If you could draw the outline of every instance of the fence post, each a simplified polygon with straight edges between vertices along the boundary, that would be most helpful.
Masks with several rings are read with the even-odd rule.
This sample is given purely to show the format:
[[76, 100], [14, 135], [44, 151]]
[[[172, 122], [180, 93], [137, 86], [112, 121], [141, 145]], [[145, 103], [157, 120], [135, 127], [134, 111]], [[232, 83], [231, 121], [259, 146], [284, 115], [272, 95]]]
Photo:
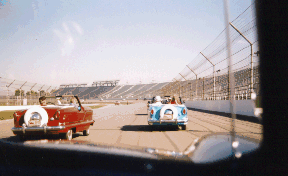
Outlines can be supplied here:
[[32, 93], [31, 95], [32, 88], [38, 83], [36, 83], [31, 87], [30, 92], [30, 101], [31, 99]]
[[253, 83], [254, 85], [253, 80], [253, 44], [239, 31], [231, 22], [229, 23], [244, 39], [250, 44], [251, 50], [251, 66], [250, 70], [251, 68], [250, 77], [250, 89], [249, 94], [250, 92], [250, 98], [253, 90]]
[[204, 76], [203, 78], [203, 95], [202, 100], [204, 100], [204, 90], [205, 86], [204, 88], [205, 81], [204, 83]]
[[[20, 107], [22, 103], [21, 104], [22, 96], [22, 87], [28, 82], [26, 81], [22, 86], [21, 84], [20, 91]], [[24, 95], [23, 94], [23, 96], [24, 96]]]
[[[179, 73], [184, 79], [186, 81], [187, 81], [184, 76], [183, 76]], [[182, 85], [182, 87], [183, 87], [183, 86]], [[181, 97], [181, 96], [180, 95], [180, 97]]]
[[[45, 94], [47, 94], [49, 89], [51, 88], [51, 86], [47, 89]], [[49, 94], [49, 96], [50, 96], [50, 95]]]
[[15, 80], [8, 85], [8, 87], [6, 84], [7, 90], [7, 107], [9, 104], [9, 98], [10, 100], [9, 92], [9, 88], [15, 81]]
[[203, 56], [203, 57], [209, 61], [213, 66], [213, 101], [215, 98], [215, 66], [205, 55], [201, 52], [200, 52]]
[[45, 84], [38, 90], [39, 92], [39, 97], [38, 98], [42, 97], [41, 96], [41, 91]]
[[197, 74], [187, 65], [186, 65], [190, 70], [192, 72], [196, 75], [196, 84], [195, 82], [196, 86], [196, 96], [195, 96], [197, 99]]

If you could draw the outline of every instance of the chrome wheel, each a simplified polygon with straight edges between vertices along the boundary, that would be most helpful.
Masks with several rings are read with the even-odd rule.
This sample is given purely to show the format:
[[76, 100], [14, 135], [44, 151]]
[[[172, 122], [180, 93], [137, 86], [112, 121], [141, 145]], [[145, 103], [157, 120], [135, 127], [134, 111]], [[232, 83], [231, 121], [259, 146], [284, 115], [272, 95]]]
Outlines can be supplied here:
[[63, 138], [67, 140], [72, 140], [72, 136], [73, 132], [70, 128], [70, 130], [68, 130], [68, 132], [64, 134]]

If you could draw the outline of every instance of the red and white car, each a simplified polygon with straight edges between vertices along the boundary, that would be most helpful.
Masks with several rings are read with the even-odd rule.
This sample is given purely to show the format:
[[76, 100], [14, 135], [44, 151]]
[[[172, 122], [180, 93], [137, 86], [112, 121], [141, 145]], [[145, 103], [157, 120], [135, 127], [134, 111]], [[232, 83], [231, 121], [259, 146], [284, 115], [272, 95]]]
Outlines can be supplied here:
[[[45, 106], [35, 106], [28, 109], [22, 110], [17, 110], [14, 114], [14, 126], [12, 130], [15, 135], [19, 136], [21, 140], [25, 140], [27, 136], [32, 135], [58, 134], [64, 139], [71, 140], [72, 138], [72, 134], [78, 132], [83, 132], [83, 135], [88, 136], [90, 126], [94, 124], [95, 121], [92, 118], [93, 112], [91, 108], [82, 106], [77, 96], [69, 95], [62, 95], [64, 96], [46, 97], [47, 105]], [[77, 99], [77, 106], [68, 104], [62, 104], [64, 97], [67, 100], [74, 97]]]

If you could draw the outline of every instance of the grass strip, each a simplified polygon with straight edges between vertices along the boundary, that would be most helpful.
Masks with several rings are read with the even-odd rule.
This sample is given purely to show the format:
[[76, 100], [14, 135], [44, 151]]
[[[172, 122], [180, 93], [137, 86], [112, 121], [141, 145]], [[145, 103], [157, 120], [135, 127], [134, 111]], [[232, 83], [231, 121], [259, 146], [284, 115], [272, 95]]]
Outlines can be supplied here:
[[14, 118], [13, 115], [15, 111], [16, 110], [9, 110], [5, 111], [1, 111], [0, 114], [0, 120], [14, 119], [12, 118]]
[[89, 106], [91, 109], [95, 109], [100, 108], [105, 106], [107, 105], [96, 105], [94, 106]]

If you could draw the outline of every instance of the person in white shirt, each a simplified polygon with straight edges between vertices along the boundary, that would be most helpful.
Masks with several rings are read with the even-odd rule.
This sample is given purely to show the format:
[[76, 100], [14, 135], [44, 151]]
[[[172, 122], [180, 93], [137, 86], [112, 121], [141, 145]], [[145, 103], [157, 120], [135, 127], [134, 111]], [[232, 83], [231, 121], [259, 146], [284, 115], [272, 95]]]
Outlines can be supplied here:
[[160, 96], [156, 96], [155, 99], [156, 102], [152, 104], [158, 105], [162, 105], [161, 100], [162, 100]]

